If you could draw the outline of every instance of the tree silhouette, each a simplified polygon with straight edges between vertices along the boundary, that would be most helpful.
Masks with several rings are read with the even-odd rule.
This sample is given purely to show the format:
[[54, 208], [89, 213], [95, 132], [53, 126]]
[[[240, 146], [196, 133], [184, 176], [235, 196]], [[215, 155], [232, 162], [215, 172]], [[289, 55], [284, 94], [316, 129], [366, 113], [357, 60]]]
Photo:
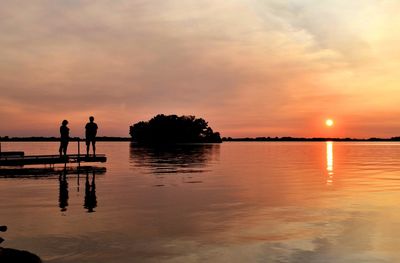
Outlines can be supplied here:
[[130, 134], [133, 141], [144, 144], [153, 144], [176, 143], [218, 143], [222, 142], [219, 133], [212, 130], [204, 119], [200, 118], [195, 118], [195, 116], [183, 116], [159, 114], [147, 122], [141, 121], [131, 126], [130, 127]]

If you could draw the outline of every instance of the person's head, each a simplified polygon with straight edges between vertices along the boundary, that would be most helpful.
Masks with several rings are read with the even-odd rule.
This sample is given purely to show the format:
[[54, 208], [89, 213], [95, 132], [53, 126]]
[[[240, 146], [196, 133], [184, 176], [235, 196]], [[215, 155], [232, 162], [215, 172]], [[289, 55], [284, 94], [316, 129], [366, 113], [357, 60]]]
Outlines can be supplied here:
[[69, 123], [68, 122], [67, 120], [63, 120], [62, 123], [63, 126], [65, 126]]
[[94, 121], [94, 117], [92, 116], [89, 117], [90, 122], [93, 122]]

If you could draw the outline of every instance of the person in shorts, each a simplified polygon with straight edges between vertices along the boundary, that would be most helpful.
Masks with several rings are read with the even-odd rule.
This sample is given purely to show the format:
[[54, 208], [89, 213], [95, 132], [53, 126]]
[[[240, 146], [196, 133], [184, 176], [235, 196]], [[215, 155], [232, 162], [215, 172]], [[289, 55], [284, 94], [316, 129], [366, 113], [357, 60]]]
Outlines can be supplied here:
[[96, 154], [96, 148], [95, 146], [96, 142], [96, 138], [98, 127], [96, 123], [94, 121], [94, 117], [92, 116], [90, 116], [89, 121], [86, 125], [85, 128], [86, 141], [87, 151], [87, 156], [89, 156], [90, 144], [92, 144], [93, 152], [94, 158]]

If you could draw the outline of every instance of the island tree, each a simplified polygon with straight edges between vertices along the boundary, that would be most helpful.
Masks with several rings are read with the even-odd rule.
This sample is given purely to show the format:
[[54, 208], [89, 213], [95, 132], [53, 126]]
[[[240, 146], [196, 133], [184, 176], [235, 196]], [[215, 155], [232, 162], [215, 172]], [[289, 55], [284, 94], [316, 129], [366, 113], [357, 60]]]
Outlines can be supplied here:
[[201, 118], [195, 118], [195, 116], [183, 116], [159, 114], [148, 121], [141, 121], [131, 126], [130, 127], [130, 133], [132, 140], [138, 143], [145, 144], [193, 143], [218, 143], [222, 142], [219, 132], [214, 132], [205, 120]]

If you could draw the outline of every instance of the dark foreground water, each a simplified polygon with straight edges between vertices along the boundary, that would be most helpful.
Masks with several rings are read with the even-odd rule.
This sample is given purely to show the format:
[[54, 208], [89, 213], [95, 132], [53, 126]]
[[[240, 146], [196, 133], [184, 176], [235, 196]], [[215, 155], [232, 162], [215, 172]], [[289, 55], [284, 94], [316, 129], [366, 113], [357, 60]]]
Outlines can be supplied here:
[[[5, 240], [2, 246], [28, 250], [39, 255], [46, 262], [340, 262], [400, 262], [400, 143], [224, 143], [219, 145], [182, 146], [172, 149], [139, 148], [124, 142], [98, 144], [98, 152], [108, 154], [108, 163], [96, 165], [107, 168], [107, 172], [95, 173], [69, 174], [65, 177], [55, 176], [0, 178], [0, 225], [8, 225], [8, 232], [0, 234]], [[2, 143], [3, 150], [23, 150], [28, 154], [51, 154], [57, 152], [58, 143]], [[74, 151], [76, 144], [71, 144], [70, 152]]]

